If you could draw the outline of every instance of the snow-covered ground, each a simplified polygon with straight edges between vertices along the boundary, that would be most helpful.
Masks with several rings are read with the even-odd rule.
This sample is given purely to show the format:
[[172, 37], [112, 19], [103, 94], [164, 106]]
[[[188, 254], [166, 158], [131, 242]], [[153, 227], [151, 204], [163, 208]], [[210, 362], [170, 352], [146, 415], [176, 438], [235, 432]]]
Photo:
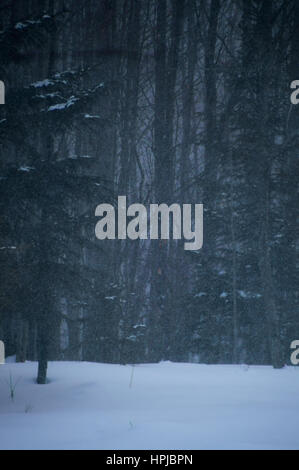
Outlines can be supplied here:
[[[34, 382], [37, 366], [35, 362], [23, 364], [8, 363], [0, 367], [0, 449], [198, 449], [299, 449], [299, 369], [294, 367], [277, 370], [267, 367], [227, 366], [210, 366], [194, 364], [178, 364], [166, 362], [158, 364], [136, 365], [132, 377], [132, 366], [126, 366], [89, 363], [54, 362], [49, 364], [48, 373], [50, 384], [37, 386]], [[10, 399], [10, 376], [13, 384], [17, 382], [14, 400]]]

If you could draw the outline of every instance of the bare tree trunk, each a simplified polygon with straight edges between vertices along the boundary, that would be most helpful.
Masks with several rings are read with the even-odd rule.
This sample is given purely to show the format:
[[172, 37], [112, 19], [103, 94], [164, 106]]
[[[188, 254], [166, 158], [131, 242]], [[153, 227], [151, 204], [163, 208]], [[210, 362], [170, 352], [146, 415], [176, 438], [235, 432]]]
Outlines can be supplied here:
[[[49, 285], [50, 266], [48, 240], [47, 242], [48, 232], [48, 228], [50, 223], [48, 210], [45, 201], [41, 211], [40, 231], [39, 250], [39, 275], [40, 282], [38, 323], [37, 327], [38, 337], [38, 363], [37, 384], [47, 384], [47, 371], [51, 337], [51, 330], [54, 331], [55, 319], [53, 313], [53, 303], [51, 290], [53, 286]], [[53, 73], [54, 67], [56, 42], [54, 34], [52, 34], [48, 60], [48, 73], [49, 77]], [[50, 128], [47, 138], [46, 149], [46, 157], [49, 163], [53, 157], [54, 149], [54, 138], [51, 134]], [[50, 2], [50, 14], [53, 15], [55, 11], [55, 2]]]
[[232, 255], [232, 289], [233, 311], [233, 363], [235, 364], [239, 363], [239, 352], [240, 336], [239, 325], [239, 316], [237, 306], [237, 261], [236, 238], [235, 227], [234, 204], [234, 190], [233, 186], [234, 176], [234, 168], [233, 157], [231, 154], [231, 172], [230, 179], [231, 177], [230, 194], [230, 227], [231, 233]]
[[216, 72], [215, 67], [217, 35], [218, 24], [221, 5], [219, 0], [211, 0], [210, 4], [208, 28], [204, 54], [205, 59], [204, 72], [205, 94], [205, 139], [206, 137], [205, 152], [204, 189], [205, 219], [205, 229], [204, 239], [209, 241], [205, 246], [205, 251], [209, 256], [213, 254], [213, 245], [212, 241], [215, 237], [213, 235], [213, 217], [215, 194], [216, 194], [218, 161], [217, 144], [217, 120], [216, 113], [217, 95]]
[[[157, 15], [155, 45], [155, 94], [154, 137], [154, 198], [156, 202], [170, 204], [173, 196], [174, 180], [174, 156], [173, 141], [175, 92], [177, 73], [179, 48], [184, 17], [184, 10], [185, 2], [181, 0], [172, 0], [172, 14], [170, 47], [167, 54], [167, 0], [158, 0], [157, 5]], [[171, 318], [171, 301], [167, 304], [171, 290], [170, 271], [168, 266], [169, 244], [166, 239], [152, 245], [151, 309], [149, 323], [150, 360], [160, 360], [163, 354], [169, 354], [169, 337]]]
[[16, 362], [25, 362], [27, 358], [28, 342], [28, 321], [25, 319], [20, 315], [19, 314], [17, 321], [17, 330], [16, 351]]
[[269, 187], [265, 187], [266, 194], [265, 211], [262, 223], [260, 245], [260, 269], [263, 288], [265, 309], [268, 328], [267, 329], [272, 364], [274, 368], [282, 368], [284, 365], [280, 335], [280, 321], [275, 300], [275, 292], [273, 282], [273, 278], [271, 262], [271, 247], [269, 237]]
[[186, 7], [188, 28], [187, 51], [187, 73], [185, 79], [183, 96], [182, 127], [183, 134], [182, 139], [180, 162], [180, 172], [181, 200], [184, 201], [185, 190], [187, 183], [187, 178], [190, 174], [190, 168], [189, 163], [191, 147], [192, 129], [192, 123], [194, 104], [194, 77], [197, 58], [197, 41], [194, 17], [194, 4], [193, 0], [188, 0]]
[[[271, 161], [266, 144], [274, 138], [266, 128], [264, 139], [264, 147], [262, 153], [263, 157], [261, 183], [263, 190], [263, 199], [261, 202], [262, 210], [261, 245], [260, 266], [261, 278], [263, 289], [266, 316], [268, 324], [268, 334], [272, 364], [274, 368], [281, 368], [284, 364], [280, 334], [280, 321], [279, 314], [276, 302], [271, 259], [272, 252], [271, 245], [271, 221], [270, 204], [272, 180]], [[264, 1], [261, 7], [261, 17], [258, 29], [261, 39], [261, 50], [267, 59], [267, 63], [263, 64], [262, 73], [262, 78], [265, 84], [270, 82], [269, 69], [267, 65], [273, 63], [272, 54], [272, 4], [268, 2]], [[271, 113], [270, 107], [271, 97], [266, 87], [261, 94], [261, 111], [263, 116], [269, 116]]]

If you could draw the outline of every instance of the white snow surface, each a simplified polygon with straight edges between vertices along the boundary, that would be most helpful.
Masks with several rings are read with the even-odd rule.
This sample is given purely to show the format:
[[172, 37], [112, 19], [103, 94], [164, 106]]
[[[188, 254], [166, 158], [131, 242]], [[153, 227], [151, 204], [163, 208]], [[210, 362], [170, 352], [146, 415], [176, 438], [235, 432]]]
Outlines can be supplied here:
[[[298, 423], [299, 419], [299, 368], [287, 367], [279, 371], [267, 366], [250, 366], [208, 365], [162, 362], [158, 364], [128, 366], [79, 362], [50, 362], [48, 369], [49, 384], [37, 385], [34, 380], [38, 364], [30, 362], [19, 364], [9, 362], [0, 367], [0, 449], [166, 449], [299, 449]], [[9, 378], [16, 384], [14, 401], [10, 399]]]

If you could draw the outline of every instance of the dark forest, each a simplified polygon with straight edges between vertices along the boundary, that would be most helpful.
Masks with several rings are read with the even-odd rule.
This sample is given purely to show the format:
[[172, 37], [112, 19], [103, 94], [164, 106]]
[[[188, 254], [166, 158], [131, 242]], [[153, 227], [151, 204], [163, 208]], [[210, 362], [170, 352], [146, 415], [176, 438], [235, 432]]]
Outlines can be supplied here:
[[[296, 272], [298, 185], [299, 106], [291, 104], [291, 83], [299, 78], [299, 2], [295, 0], [64, 0], [2, 1], [0, 7], [0, 79], [5, 83], [5, 105], [0, 106], [0, 285], [0, 337], [5, 343], [7, 355], [16, 355], [17, 362], [38, 361], [38, 383], [46, 383], [47, 361], [57, 360], [132, 364], [165, 361], [217, 364], [243, 364], [272, 365], [279, 369], [290, 362], [290, 343], [299, 336], [298, 291]], [[97, 240], [95, 208], [103, 202], [117, 207], [117, 196], [126, 196], [129, 204], [204, 204], [203, 248], [186, 252], [183, 240]]]

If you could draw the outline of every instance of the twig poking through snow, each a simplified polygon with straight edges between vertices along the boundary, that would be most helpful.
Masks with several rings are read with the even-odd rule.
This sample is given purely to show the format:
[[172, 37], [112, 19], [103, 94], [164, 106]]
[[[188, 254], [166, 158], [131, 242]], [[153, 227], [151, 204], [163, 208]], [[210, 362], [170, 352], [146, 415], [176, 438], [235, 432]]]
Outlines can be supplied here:
[[131, 377], [130, 378], [129, 388], [133, 388], [132, 387], [134, 372], [134, 367], [136, 366], [132, 365]]
[[9, 386], [10, 394], [11, 401], [14, 401], [15, 394], [15, 390], [18, 383], [20, 379], [19, 377], [14, 383], [13, 378], [11, 372], [10, 373], [9, 378], [9, 382], [7, 382], [8, 386]]

